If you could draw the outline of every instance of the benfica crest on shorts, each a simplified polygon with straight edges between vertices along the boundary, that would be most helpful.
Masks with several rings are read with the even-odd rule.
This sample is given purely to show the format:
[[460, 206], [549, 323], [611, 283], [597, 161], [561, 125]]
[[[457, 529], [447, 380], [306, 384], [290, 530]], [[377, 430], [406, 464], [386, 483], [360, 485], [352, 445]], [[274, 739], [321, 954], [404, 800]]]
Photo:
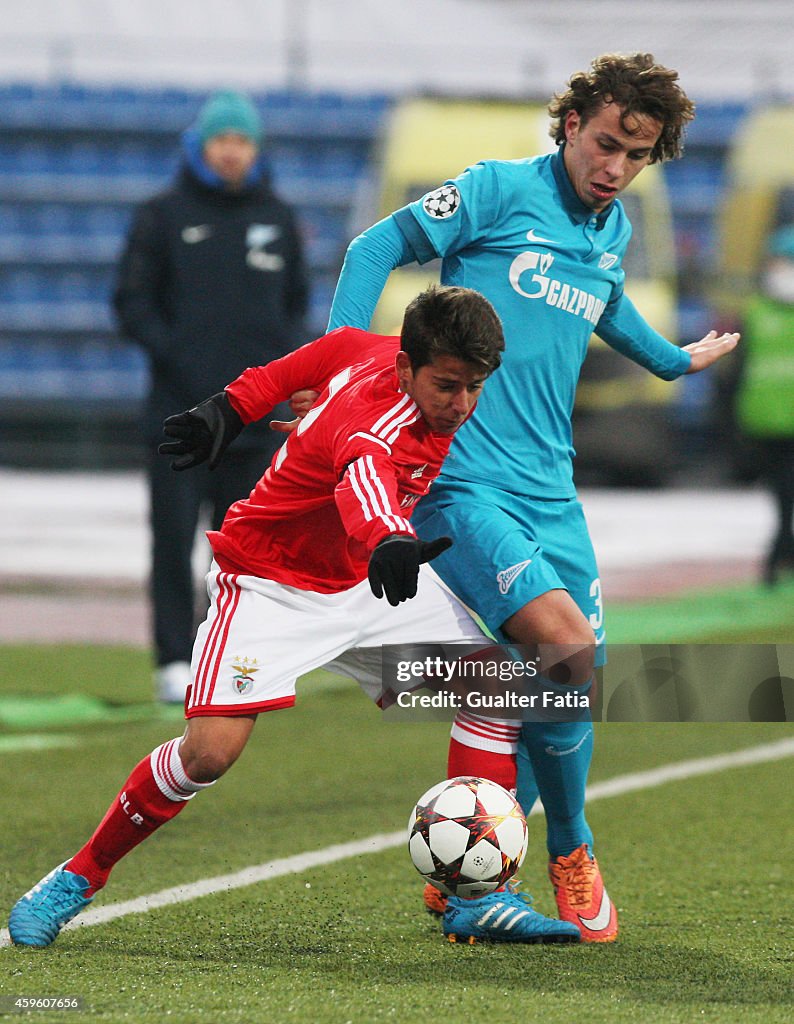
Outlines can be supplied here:
[[239, 656], [232, 661], [232, 666], [236, 671], [232, 681], [234, 687], [238, 694], [243, 695], [247, 693], [252, 689], [254, 684], [253, 673], [259, 670], [257, 659], [240, 658]]

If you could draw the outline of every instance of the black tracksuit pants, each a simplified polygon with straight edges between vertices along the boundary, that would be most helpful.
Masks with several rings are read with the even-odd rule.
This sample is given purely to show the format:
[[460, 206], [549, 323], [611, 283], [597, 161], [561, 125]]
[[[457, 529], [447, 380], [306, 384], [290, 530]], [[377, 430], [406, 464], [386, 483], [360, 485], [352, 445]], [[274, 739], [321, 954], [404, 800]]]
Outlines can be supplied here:
[[246, 497], [263, 474], [275, 449], [284, 438], [274, 434], [271, 449], [232, 446], [225, 454], [219, 466], [211, 472], [203, 465], [179, 472], [172, 471], [169, 458], [152, 452], [147, 465], [150, 493], [150, 519], [152, 543], [152, 558], [150, 583], [156, 663], [160, 666], [176, 661], [190, 661], [196, 626], [196, 605], [192, 567], [192, 555], [198, 520], [203, 510], [208, 511], [211, 529], [219, 529], [228, 507], [237, 500]]

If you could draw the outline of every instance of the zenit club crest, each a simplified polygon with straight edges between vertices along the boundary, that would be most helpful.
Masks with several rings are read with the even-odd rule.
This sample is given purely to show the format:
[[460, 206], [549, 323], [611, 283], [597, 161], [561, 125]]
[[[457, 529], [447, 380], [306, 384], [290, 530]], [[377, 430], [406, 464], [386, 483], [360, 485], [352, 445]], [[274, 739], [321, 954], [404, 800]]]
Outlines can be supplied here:
[[497, 573], [496, 578], [499, 588], [499, 593], [504, 596], [509, 592], [510, 588], [517, 577], [533, 560], [527, 559]]
[[233, 678], [232, 682], [235, 689], [238, 694], [243, 695], [247, 694], [252, 689], [254, 684], [253, 673], [259, 670], [257, 659], [240, 658], [238, 655], [232, 663], [233, 668], [237, 673]]

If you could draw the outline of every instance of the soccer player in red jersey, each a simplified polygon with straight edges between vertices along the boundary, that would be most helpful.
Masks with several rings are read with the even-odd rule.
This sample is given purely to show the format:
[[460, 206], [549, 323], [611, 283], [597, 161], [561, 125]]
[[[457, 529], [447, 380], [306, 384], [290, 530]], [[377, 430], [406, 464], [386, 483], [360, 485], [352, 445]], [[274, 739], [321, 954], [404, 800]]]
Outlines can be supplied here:
[[468, 288], [430, 288], [408, 305], [400, 339], [343, 327], [265, 366], [248, 369], [222, 393], [165, 422], [169, 442], [160, 447], [180, 471], [207, 460], [212, 469], [245, 424], [261, 418], [307, 383], [321, 394], [316, 404], [294, 429], [249, 497], [231, 506], [220, 531], [208, 534], [215, 558], [207, 579], [212, 603], [194, 645], [184, 735], [162, 744], [138, 762], [88, 843], [17, 901], [8, 923], [12, 940], [18, 945], [49, 946], [64, 925], [91, 901], [119, 859], [183, 809], [189, 799], [221, 777], [241, 754], [259, 713], [294, 704], [296, 677], [327, 663], [356, 679], [376, 698], [381, 687], [381, 644], [487, 640], [466, 610], [422, 565], [450, 545], [448, 537], [420, 542], [409, 521], [413, 507], [437, 476], [456, 429], [471, 415], [486, 378], [499, 367], [504, 344], [501, 324], [488, 300]]

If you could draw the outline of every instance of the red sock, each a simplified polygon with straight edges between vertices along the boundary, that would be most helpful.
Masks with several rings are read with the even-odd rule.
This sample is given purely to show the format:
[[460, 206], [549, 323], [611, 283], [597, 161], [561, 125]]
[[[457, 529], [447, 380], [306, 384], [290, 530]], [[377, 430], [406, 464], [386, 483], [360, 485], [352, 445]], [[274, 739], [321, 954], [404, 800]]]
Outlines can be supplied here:
[[514, 756], [492, 752], [466, 746], [455, 739], [451, 737], [448, 755], [448, 777], [471, 776], [488, 779], [500, 785], [509, 791], [515, 792], [517, 770]]
[[[182, 769], [179, 785], [169, 773], [169, 766], [178, 756], [178, 740], [173, 740], [148, 755], [136, 766], [91, 838], [65, 866], [68, 870], [88, 878], [92, 891], [103, 888], [112, 869], [121, 858], [184, 808], [190, 795], [204, 786], [190, 783]], [[153, 770], [154, 760], [160, 780], [159, 786]], [[166, 796], [162, 788], [168, 789], [172, 796]], [[185, 779], [191, 788], [192, 792], [185, 787]]]
[[521, 726], [521, 722], [509, 722], [477, 716], [460, 711], [453, 725], [448, 754], [448, 777], [471, 776], [485, 778], [497, 783], [509, 791], [515, 792], [517, 771], [516, 764], [516, 748]]

